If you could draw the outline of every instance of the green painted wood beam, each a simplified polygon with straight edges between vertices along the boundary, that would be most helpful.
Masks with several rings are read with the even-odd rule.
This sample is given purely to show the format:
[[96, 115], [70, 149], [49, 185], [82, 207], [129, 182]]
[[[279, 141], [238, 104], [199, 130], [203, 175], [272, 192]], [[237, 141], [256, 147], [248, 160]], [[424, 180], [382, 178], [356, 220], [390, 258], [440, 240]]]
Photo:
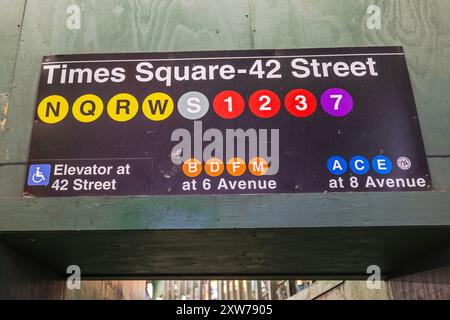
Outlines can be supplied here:
[[436, 243], [449, 243], [450, 227], [418, 228], [398, 227], [396, 228], [306, 228], [205, 230], [127, 231], [31, 232], [17, 232], [0, 234], [0, 238], [30, 256], [53, 269], [63, 276], [68, 265], [76, 264], [80, 267], [82, 277], [95, 279], [106, 278], [114, 279], [121, 278], [210, 278], [226, 277], [237, 278], [255, 277], [267, 279], [273, 278], [330, 279], [367, 279], [367, 266], [375, 264], [379, 266], [383, 277], [387, 278], [412, 270], [418, 265], [430, 260]]
[[0, 232], [10, 231], [105, 230], [163, 230], [186, 229], [265, 228], [321, 227], [427, 226], [450, 226], [450, 192], [418, 192], [331, 194], [303, 194], [204, 196], [173, 196], [57, 198], [13, 199], [2, 199], [0, 210]]

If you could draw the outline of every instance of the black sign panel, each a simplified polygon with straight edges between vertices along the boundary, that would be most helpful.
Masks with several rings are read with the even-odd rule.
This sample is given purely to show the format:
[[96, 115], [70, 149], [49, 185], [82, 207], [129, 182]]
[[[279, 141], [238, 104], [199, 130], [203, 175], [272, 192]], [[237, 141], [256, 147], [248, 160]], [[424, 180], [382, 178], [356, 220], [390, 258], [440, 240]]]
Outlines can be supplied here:
[[410, 191], [431, 190], [431, 183], [404, 53], [400, 47], [355, 48], [159, 53], [65, 55], [43, 57], [27, 173], [24, 196], [46, 196], [222, 194], [329, 192]]

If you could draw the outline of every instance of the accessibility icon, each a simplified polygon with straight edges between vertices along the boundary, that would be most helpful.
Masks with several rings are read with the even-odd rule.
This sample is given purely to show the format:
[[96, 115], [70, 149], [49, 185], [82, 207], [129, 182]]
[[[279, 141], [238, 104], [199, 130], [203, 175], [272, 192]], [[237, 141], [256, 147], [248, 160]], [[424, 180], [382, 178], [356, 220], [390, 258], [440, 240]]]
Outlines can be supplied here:
[[47, 186], [50, 182], [51, 165], [49, 164], [34, 164], [29, 166], [27, 185], [30, 186]]

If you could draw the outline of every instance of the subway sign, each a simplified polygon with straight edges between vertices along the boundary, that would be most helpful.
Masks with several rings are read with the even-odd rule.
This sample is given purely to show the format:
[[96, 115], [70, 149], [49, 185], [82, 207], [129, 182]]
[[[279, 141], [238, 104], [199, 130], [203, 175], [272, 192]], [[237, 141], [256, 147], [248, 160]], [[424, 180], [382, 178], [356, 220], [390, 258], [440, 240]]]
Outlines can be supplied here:
[[99, 54], [46, 56], [42, 62], [35, 108], [35, 115], [24, 192], [24, 196], [83, 196], [237, 194], [331, 192], [419, 191], [431, 190], [431, 183], [404, 52], [400, 47], [355, 48], [157, 53]]

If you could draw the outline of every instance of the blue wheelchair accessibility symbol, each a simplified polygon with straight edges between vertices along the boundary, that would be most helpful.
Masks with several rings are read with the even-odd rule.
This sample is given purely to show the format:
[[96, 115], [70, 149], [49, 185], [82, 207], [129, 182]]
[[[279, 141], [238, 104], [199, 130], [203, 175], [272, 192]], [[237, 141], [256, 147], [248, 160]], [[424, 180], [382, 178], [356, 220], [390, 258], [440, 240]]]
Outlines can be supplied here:
[[49, 164], [32, 164], [34, 165], [30, 165], [28, 174], [27, 185], [30, 186], [46, 186], [50, 183], [51, 165]]

